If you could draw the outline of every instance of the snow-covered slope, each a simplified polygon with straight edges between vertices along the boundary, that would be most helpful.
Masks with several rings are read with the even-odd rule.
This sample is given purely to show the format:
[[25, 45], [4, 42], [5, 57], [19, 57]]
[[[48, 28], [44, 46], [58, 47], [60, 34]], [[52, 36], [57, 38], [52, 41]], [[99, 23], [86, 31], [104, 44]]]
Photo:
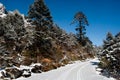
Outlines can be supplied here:
[[98, 74], [98, 72], [96, 72], [95, 68], [98, 66], [96, 65], [98, 61], [97, 59], [93, 59], [95, 60], [90, 60], [83, 62], [78, 61], [72, 64], [69, 64], [63, 67], [59, 68], [55, 70], [52, 70], [48, 72], [44, 72], [40, 74], [32, 74], [32, 76], [28, 78], [21, 78], [23, 77], [16, 79], [19, 80], [113, 80], [115, 79], [105, 77], [101, 75]]

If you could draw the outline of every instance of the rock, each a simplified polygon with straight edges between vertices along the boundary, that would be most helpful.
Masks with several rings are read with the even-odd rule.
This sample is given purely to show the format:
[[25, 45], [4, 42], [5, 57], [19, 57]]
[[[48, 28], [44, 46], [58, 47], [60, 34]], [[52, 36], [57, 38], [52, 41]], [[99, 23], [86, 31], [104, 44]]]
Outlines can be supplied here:
[[1, 75], [2, 73], [2, 77], [6, 77], [6, 75], [2, 70]]
[[31, 70], [31, 72], [36, 73], [41, 73], [42, 72], [41, 69], [42, 71], [42, 66], [35, 65]]
[[23, 73], [23, 71], [19, 70], [16, 68], [12, 68], [4, 70], [6, 71], [6, 77], [10, 77], [11, 79], [15, 79], [21, 77]]
[[1, 74], [2, 74], [1, 78], [5, 78], [6, 76], [6, 75], [2, 70]]
[[29, 69], [23, 69], [23, 73], [22, 76], [26, 78], [31, 76], [31, 73]]

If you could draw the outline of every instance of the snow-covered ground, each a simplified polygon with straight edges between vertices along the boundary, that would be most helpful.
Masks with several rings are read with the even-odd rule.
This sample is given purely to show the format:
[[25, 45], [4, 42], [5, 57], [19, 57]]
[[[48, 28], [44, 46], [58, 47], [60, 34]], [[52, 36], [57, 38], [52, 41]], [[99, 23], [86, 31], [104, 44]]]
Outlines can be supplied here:
[[94, 60], [88, 60], [84, 62], [76, 61], [75, 63], [66, 65], [66, 66], [58, 68], [59, 69], [48, 71], [49, 72], [44, 72], [40, 74], [32, 74], [32, 76], [28, 78], [23, 78], [23, 77], [16, 79], [19, 80], [113, 80], [115, 79], [104, 77], [106, 76], [99, 75], [97, 71], [95, 70], [97, 66], [98, 65], [96, 65], [98, 61], [97, 59], [92, 59]]

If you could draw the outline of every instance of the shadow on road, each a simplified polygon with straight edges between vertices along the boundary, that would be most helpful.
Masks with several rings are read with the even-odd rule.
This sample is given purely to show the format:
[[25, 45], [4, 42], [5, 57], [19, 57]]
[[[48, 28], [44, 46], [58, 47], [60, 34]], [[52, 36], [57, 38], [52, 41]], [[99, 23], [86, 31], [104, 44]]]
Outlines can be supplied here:
[[93, 62], [92, 60], [91, 64], [94, 65], [98, 65], [100, 63], [98, 62]]

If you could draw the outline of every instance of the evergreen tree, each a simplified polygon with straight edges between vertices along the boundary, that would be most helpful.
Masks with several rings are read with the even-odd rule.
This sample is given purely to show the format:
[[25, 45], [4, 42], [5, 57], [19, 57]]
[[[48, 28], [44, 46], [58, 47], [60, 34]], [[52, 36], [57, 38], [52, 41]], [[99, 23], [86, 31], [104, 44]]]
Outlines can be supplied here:
[[106, 37], [106, 40], [104, 42], [103, 49], [101, 51], [100, 63], [100, 67], [103, 68], [103, 73], [107, 73], [107, 75], [111, 76], [118, 79], [119, 80], [120, 79], [119, 75], [120, 77], [120, 57], [119, 59], [120, 55], [120, 37], [119, 33], [116, 35], [114, 36], [116, 37], [112, 36], [112, 35], [109, 31]]
[[106, 49], [107, 47], [112, 45], [113, 43], [114, 45], [114, 37], [109, 31], [106, 36], [106, 40], [102, 41], [104, 42], [103, 49]]
[[83, 41], [84, 41], [86, 32], [84, 31], [86, 31], [85, 26], [88, 26], [89, 25], [86, 17], [83, 12], [77, 12], [74, 17], [74, 19], [72, 23], [76, 23], [77, 21], [78, 25], [76, 29], [76, 31], [78, 31], [77, 35], [78, 39], [80, 42]]
[[45, 27], [45, 29], [51, 26], [52, 24], [52, 18], [49, 10], [47, 6], [45, 5], [44, 0], [35, 0], [35, 2], [31, 5], [29, 10], [28, 13], [28, 17], [30, 18], [34, 21], [35, 25], [40, 26], [38, 27], [43, 27], [40, 29], [44, 29]]
[[52, 22], [52, 18], [49, 10], [47, 6], [45, 5], [44, 0], [35, 0], [35, 2], [31, 5], [29, 10], [28, 13], [28, 17], [32, 19], [33, 20], [33, 24], [36, 26], [35, 29], [36, 33], [35, 31], [35, 40], [33, 46], [34, 51], [37, 51], [35, 52], [37, 56], [37, 61], [38, 63], [40, 59], [40, 55], [47, 55], [45, 54], [46, 52], [48, 56], [49, 52], [50, 54], [51, 43], [50, 39], [46, 38], [50, 35], [48, 33], [51, 28], [53, 23]]
[[119, 33], [115, 35], [115, 37], [120, 39], [120, 31]]
[[107, 41], [109, 41], [113, 39], [113, 35], [109, 32], [108, 31], [106, 38]]

